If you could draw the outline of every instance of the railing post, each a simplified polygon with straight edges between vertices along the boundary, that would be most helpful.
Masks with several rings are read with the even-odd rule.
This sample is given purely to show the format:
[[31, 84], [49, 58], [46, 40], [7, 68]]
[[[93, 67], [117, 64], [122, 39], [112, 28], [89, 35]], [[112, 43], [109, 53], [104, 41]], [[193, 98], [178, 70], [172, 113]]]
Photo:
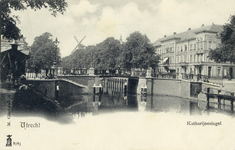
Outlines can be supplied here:
[[233, 106], [234, 96], [234, 92], [230, 94], [233, 96], [231, 100], [231, 110], [233, 113]]
[[207, 88], [207, 109], [209, 109], [209, 98], [210, 88]]
[[221, 109], [221, 98], [219, 94], [220, 92], [220, 90], [218, 90], [218, 96], [217, 94], [218, 102], [218, 108]]

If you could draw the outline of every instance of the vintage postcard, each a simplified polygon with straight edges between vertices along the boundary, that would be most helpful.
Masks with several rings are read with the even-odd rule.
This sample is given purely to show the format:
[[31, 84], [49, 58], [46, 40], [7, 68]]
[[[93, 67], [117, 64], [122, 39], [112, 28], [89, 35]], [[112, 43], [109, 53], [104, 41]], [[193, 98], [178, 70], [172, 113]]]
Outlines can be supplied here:
[[212, 149], [235, 150], [235, 127], [234, 114], [235, 86], [235, 0], [220, 1], [216, 0], [118, 0], [39, 0], [35, 1], [27, 0], [0, 0], [1, 16], [1, 49], [0, 120], [0, 150], [46, 150], [185, 150]]

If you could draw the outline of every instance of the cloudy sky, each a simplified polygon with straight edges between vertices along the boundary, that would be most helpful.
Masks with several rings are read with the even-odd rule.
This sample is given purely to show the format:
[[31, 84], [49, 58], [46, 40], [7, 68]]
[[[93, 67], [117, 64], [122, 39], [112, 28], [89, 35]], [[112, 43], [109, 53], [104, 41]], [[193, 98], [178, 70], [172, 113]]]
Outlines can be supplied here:
[[87, 37], [81, 43], [85, 45], [94, 45], [100, 43], [108, 37], [113, 37], [119, 40], [121, 35], [124, 41], [128, 37], [130, 33], [137, 31], [147, 35], [151, 42], [154, 42], [165, 35], [170, 35], [174, 32], [178, 33], [185, 31], [189, 28], [199, 28], [202, 24], [206, 25], [210, 25], [213, 23], [223, 25], [228, 22], [229, 16], [235, 14], [235, 0], [67, 0], [68, 6], [64, 15], [58, 13], [57, 17], [52, 16], [48, 10], [44, 9], [36, 11], [29, 9], [25, 11], [19, 11], [15, 12], [20, 18], [19, 26], [23, 34], [26, 38], [26, 41], [30, 46], [33, 42], [35, 37], [40, 35], [45, 32], [50, 32], [55, 40], [56, 36], [60, 42], [59, 46], [61, 51], [62, 57], [69, 55], [73, 50], [77, 44], [74, 38], [75, 35], [79, 41], [85, 36]]

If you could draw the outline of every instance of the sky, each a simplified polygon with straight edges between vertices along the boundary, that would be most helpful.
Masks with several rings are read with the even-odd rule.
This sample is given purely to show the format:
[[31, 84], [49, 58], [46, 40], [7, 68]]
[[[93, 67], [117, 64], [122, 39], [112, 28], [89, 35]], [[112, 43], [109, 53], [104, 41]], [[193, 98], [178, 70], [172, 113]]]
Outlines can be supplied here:
[[81, 43], [86, 46], [91, 45], [95, 45], [103, 41], [109, 37], [113, 37], [119, 40], [121, 36], [123, 41], [133, 32], [138, 31], [143, 34], [146, 34], [152, 43], [158, 39], [164, 37], [164, 35], [171, 35], [175, 32], [179, 33], [185, 31], [189, 28], [193, 29], [201, 27], [202, 24], [207, 25], [216, 24], [223, 25], [227, 23], [230, 15], [235, 15], [235, 0], [67, 0], [68, 4], [66, 11], [63, 15], [58, 13], [56, 17], [52, 16], [50, 12], [46, 9], [35, 11], [29, 8], [26, 10], [11, 13], [19, 16], [20, 21], [17, 26], [21, 29], [21, 33], [26, 37], [26, 41], [30, 47], [31, 46], [35, 37], [39, 36], [46, 32], [52, 33], [54, 39], [57, 37], [60, 42], [59, 46], [62, 57], [69, 56], [77, 44], [77, 43], [74, 37], [75, 35], [79, 41], [85, 36], [87, 37]]

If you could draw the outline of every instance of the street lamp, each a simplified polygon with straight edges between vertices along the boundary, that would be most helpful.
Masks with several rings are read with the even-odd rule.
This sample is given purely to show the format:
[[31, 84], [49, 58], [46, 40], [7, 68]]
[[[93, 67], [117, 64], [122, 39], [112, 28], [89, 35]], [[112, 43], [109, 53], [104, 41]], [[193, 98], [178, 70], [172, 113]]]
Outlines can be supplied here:
[[52, 43], [54, 43], [56, 47], [55, 54], [55, 59], [53, 63], [53, 66], [51, 68], [53, 71], [53, 77], [57, 75], [57, 63], [56, 65], [57, 61], [57, 48], [60, 42], [59, 42], [57, 38], [56, 38], [54, 42]]

